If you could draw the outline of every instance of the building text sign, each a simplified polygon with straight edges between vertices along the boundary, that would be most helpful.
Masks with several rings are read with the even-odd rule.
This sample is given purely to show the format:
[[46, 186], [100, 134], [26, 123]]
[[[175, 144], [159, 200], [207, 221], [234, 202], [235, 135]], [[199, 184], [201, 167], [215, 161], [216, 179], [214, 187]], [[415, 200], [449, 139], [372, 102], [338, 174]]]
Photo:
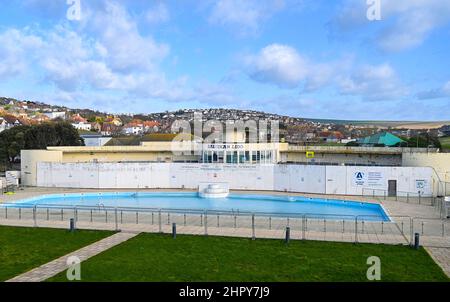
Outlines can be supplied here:
[[220, 151], [227, 150], [233, 150], [235, 151], [244, 149], [244, 145], [242, 144], [210, 144], [206, 145], [206, 150]]
[[353, 176], [353, 185], [355, 186], [376, 187], [384, 187], [386, 183], [385, 178], [383, 173], [378, 171], [356, 171]]

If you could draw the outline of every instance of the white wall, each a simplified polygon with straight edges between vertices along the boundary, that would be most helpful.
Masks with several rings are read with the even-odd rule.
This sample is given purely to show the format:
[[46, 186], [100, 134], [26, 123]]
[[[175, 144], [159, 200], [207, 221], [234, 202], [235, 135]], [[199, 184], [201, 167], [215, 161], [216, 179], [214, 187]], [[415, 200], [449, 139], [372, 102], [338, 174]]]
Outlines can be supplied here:
[[[46, 187], [101, 188], [183, 188], [196, 189], [201, 182], [224, 182], [229, 183], [230, 189], [253, 190], [266, 190], [345, 195], [361, 195], [364, 188], [365, 194], [372, 194], [371, 189], [375, 189], [375, 195], [384, 195], [384, 190], [388, 190], [388, 180], [397, 180], [397, 190], [400, 195], [415, 193], [419, 190], [425, 196], [435, 193], [435, 182], [432, 169], [425, 167], [360, 167], [340, 166], [284, 165], [271, 164], [265, 165], [237, 165], [181, 163], [71, 163], [39, 162], [37, 169], [37, 186]], [[363, 175], [362, 179], [357, 179], [356, 174]]]
[[402, 160], [402, 166], [421, 167], [432, 167], [436, 172], [441, 182], [440, 187], [440, 191], [447, 196], [450, 195], [450, 153], [418, 153], [413, 152], [409, 153], [403, 153]]

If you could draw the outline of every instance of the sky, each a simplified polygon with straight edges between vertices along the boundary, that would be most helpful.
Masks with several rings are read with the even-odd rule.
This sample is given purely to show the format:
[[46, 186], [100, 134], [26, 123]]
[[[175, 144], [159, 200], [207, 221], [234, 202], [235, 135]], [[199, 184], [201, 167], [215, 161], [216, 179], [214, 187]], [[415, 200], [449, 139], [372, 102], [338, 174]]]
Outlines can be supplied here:
[[88, 108], [115, 113], [146, 113], [189, 108], [219, 108], [251, 109], [298, 117], [357, 120], [450, 120], [450, 1], [445, 0], [150, 0], [11, 0], [0, 3], [0, 95], [67, 106], [73, 108]]

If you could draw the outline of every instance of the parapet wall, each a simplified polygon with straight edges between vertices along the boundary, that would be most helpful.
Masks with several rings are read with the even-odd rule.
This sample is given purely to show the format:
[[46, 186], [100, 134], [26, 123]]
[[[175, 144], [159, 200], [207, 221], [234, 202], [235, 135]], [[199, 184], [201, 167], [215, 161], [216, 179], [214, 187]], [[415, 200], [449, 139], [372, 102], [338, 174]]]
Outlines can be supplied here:
[[226, 182], [232, 190], [257, 190], [282, 191], [323, 194], [352, 195], [372, 194], [382, 196], [387, 193], [389, 180], [395, 180], [398, 195], [415, 194], [419, 192], [423, 196], [430, 196], [438, 194], [438, 187], [431, 167], [378, 167], [291, 165], [275, 164], [259, 165], [243, 164], [239, 165], [182, 163], [74, 163], [38, 162], [36, 182], [39, 187], [95, 188], [102, 189], [123, 188], [127, 189], [158, 188], [175, 189], [179, 188], [196, 189], [201, 182]]

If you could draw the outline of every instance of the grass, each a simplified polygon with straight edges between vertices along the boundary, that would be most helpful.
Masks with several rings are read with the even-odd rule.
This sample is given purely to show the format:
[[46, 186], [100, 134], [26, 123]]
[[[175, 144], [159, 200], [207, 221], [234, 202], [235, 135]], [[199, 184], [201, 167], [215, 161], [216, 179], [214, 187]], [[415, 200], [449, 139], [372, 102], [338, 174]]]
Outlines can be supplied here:
[[450, 136], [446, 136], [448, 137], [442, 137], [439, 139], [443, 150], [447, 150], [450, 151]]
[[[180, 235], [174, 240], [169, 235], [151, 234], [141, 234], [126, 242], [87, 260], [81, 264], [81, 281], [367, 281], [366, 272], [369, 267], [366, 263], [368, 256], [378, 256], [381, 260], [381, 271], [382, 281], [448, 281], [447, 277], [423, 249], [417, 250], [402, 246], [322, 242], [314, 241], [293, 241], [287, 246], [280, 240], [254, 240], [239, 238], [212, 237]], [[66, 281], [65, 271], [48, 281]]]
[[4, 281], [16, 276], [87, 245], [99, 240], [112, 234], [112, 232], [98, 231], [89, 231], [79, 230], [73, 233], [66, 230], [39, 228], [11, 227], [0, 226], [0, 281]]

